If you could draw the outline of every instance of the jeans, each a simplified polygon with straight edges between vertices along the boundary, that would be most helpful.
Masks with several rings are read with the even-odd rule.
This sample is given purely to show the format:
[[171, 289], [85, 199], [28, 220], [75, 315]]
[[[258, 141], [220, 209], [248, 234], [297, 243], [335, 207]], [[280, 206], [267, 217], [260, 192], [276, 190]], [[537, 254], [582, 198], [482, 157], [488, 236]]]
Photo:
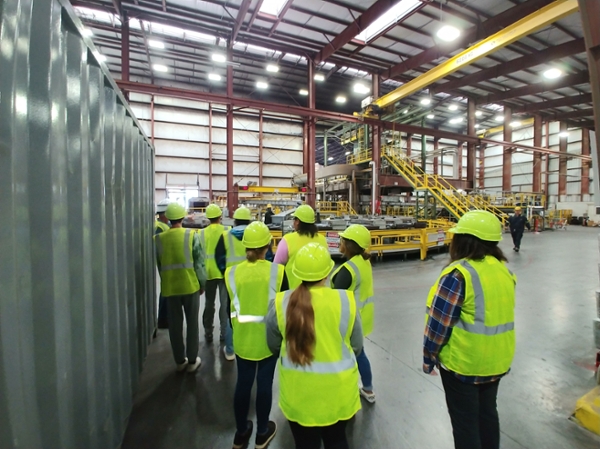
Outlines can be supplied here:
[[[168, 306], [169, 328], [169, 333], [174, 359], [177, 364], [183, 363], [187, 353], [189, 363], [195, 363], [198, 354], [199, 342], [199, 292], [187, 295], [167, 297]], [[183, 322], [184, 312], [187, 326], [187, 331], [186, 346], [184, 346], [183, 337]]]
[[440, 368], [441, 377], [453, 430], [455, 449], [499, 449], [500, 443], [500, 434], [499, 421], [496, 403], [499, 381], [481, 384], [470, 384], [462, 382], [451, 373]]
[[247, 429], [247, 420], [250, 404], [252, 388], [256, 377], [257, 386], [256, 401], [257, 429], [257, 434], [265, 434], [268, 430], [268, 425], [272, 402], [272, 387], [275, 369], [277, 362], [277, 357], [273, 355], [265, 359], [258, 361], [252, 361], [236, 356], [237, 362], [237, 369], [238, 375], [234, 397], [234, 411], [236, 422], [237, 432], [244, 433]]
[[356, 357], [358, 368], [363, 386], [363, 389], [369, 391], [373, 391], [371, 366], [369, 361], [363, 348], [360, 354]]
[[157, 324], [159, 328], [168, 328], [168, 311], [167, 298], [160, 294], [159, 299], [158, 316], [157, 320]]
[[518, 249], [520, 248], [521, 242], [523, 235], [523, 231], [511, 231], [511, 234], [514, 246]]
[[229, 299], [225, 281], [222, 279], [207, 280], [205, 292], [206, 302], [203, 314], [203, 323], [205, 335], [212, 335], [214, 319], [217, 290], [219, 294], [219, 310], [220, 332], [221, 337], [225, 340], [225, 345], [229, 354], [233, 354], [233, 338], [230, 320], [228, 314], [228, 305]]
[[322, 440], [325, 449], [349, 449], [345, 431], [346, 427], [348, 421], [339, 421], [333, 425], [322, 427], [305, 427], [296, 422], [288, 421], [294, 438], [296, 449], [320, 449]]

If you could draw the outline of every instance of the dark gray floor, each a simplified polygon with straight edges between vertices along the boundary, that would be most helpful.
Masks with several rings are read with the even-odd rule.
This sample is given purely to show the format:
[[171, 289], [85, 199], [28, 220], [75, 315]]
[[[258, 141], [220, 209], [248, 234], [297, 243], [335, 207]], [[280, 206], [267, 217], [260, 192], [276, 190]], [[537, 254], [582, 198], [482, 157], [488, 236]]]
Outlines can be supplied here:
[[[509, 256], [511, 270], [518, 275], [516, 322], [518, 346], [511, 374], [500, 382], [499, 407], [503, 449], [542, 448], [555, 449], [600, 448], [600, 439], [568, 420], [576, 400], [595, 386], [591, 369], [595, 355], [591, 323], [595, 315], [594, 293], [598, 283], [598, 229], [573, 227], [568, 230], [525, 235], [521, 254], [511, 252], [510, 236], [501, 244]], [[377, 404], [365, 404], [348, 429], [352, 448], [452, 448], [451, 429], [439, 376], [429, 376], [421, 373], [421, 351], [425, 297], [448, 259], [445, 253], [426, 261], [387, 261], [375, 265], [374, 272], [376, 287], [376, 329], [366, 342], [365, 347], [373, 367]], [[209, 346], [201, 342], [202, 366], [196, 375], [175, 375], [167, 332], [161, 330], [149, 353], [122, 449], [139, 448], [231, 448], [235, 428], [232, 407], [232, 398], [235, 381], [235, 362], [225, 362], [218, 344]], [[277, 405], [277, 380], [275, 380], [272, 418], [279, 424], [279, 432], [270, 447], [276, 449], [293, 447], [291, 433]]]

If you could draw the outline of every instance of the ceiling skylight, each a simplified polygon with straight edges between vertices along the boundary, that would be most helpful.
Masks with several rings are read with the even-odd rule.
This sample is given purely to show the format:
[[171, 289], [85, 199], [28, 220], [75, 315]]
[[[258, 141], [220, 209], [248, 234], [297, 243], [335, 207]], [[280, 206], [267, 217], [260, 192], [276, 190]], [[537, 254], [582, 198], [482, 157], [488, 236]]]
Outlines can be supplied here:
[[[419, 0], [400, 0], [397, 4], [384, 13], [376, 20], [359, 34], [354, 38], [360, 41], [367, 43], [379, 35], [391, 26], [407, 16], [423, 3]], [[262, 4], [267, 3], [267, 0]]]
[[278, 16], [283, 8], [287, 0], [264, 0], [260, 8], [259, 12], [267, 14], [274, 16]]

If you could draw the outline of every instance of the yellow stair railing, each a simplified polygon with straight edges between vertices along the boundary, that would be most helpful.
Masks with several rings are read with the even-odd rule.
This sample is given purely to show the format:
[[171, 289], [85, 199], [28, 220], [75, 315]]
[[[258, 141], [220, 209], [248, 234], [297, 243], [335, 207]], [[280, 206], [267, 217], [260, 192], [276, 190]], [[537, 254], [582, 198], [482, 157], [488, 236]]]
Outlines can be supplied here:
[[338, 216], [349, 215], [357, 215], [356, 211], [351, 207], [348, 201], [339, 201], [335, 202], [327, 201], [320, 201], [316, 203], [317, 210], [319, 208], [320, 213], [330, 214], [334, 214]]

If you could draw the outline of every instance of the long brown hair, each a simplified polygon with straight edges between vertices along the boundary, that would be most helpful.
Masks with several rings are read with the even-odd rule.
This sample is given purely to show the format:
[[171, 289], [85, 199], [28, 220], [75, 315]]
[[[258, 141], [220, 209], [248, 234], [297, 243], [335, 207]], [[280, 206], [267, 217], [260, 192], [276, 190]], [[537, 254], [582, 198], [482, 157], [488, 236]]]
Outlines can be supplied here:
[[498, 242], [485, 241], [469, 234], [455, 234], [450, 245], [450, 256], [452, 262], [462, 259], [482, 260], [489, 255], [494, 257], [501, 262], [506, 262], [507, 259], [500, 248], [498, 246]]
[[311, 295], [309, 287], [319, 282], [304, 282], [291, 294], [286, 313], [286, 326], [285, 333], [287, 354], [290, 360], [295, 364], [302, 366], [310, 365], [314, 358], [314, 349], [316, 341], [314, 310], [311, 301]]
[[341, 242], [342, 244], [340, 250], [348, 260], [352, 259], [354, 256], [361, 255], [365, 261], [371, 259], [371, 254], [358, 245], [355, 241], [346, 239], [342, 237]]
[[246, 258], [248, 262], [253, 263], [260, 259], [263, 254], [263, 253], [269, 246], [270, 245], [263, 246], [265, 247], [254, 249], [246, 249]]

